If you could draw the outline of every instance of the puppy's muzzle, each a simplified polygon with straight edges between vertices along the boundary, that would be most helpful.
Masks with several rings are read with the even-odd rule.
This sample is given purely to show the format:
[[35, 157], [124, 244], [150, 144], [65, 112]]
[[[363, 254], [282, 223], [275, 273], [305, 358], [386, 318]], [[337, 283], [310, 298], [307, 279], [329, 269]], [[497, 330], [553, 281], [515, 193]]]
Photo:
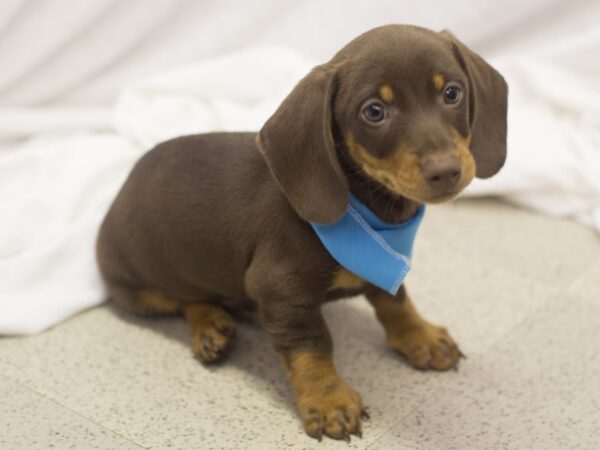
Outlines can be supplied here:
[[427, 157], [422, 164], [422, 174], [424, 178], [430, 186], [440, 193], [445, 193], [454, 189], [457, 185], [461, 177], [461, 164], [458, 156], [447, 154], [435, 154]]

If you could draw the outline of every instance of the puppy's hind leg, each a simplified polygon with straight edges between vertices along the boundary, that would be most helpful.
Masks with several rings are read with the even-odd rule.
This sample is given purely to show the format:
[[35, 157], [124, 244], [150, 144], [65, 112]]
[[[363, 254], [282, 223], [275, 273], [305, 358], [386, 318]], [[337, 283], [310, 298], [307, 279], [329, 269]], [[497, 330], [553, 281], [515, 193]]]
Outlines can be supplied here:
[[183, 314], [192, 328], [192, 351], [205, 365], [222, 360], [229, 350], [236, 331], [236, 325], [232, 317], [223, 308], [216, 304], [208, 302], [206, 298], [198, 302], [190, 302], [178, 300], [168, 296], [159, 291], [144, 289], [133, 289], [122, 285], [108, 284], [111, 298], [119, 307], [131, 313], [151, 317], [178, 314]]
[[125, 285], [113, 283], [107, 283], [108, 288], [111, 300], [120, 308], [130, 313], [150, 317], [176, 314], [181, 312], [181, 302], [170, 298], [157, 291], [132, 288]]
[[231, 347], [232, 342], [236, 332], [236, 325], [232, 317], [221, 307], [215, 304], [207, 303], [186, 303], [183, 307], [184, 314], [191, 326], [192, 330], [192, 351], [204, 364], [208, 364], [217, 362], [223, 359], [227, 354]]

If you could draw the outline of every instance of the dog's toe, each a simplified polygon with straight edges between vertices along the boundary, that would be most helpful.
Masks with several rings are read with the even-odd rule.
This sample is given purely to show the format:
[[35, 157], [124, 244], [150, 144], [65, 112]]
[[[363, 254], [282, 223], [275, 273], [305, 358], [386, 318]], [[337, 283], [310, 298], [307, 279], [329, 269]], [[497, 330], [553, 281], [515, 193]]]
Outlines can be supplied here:
[[448, 370], [452, 368], [456, 368], [462, 355], [460, 350], [445, 328], [432, 325], [428, 323], [424, 323], [419, 327], [403, 333], [397, 333], [388, 337], [388, 342], [390, 346], [404, 356], [409, 364], [416, 368], [423, 370], [431, 369], [438, 370]]
[[344, 384], [339, 384], [330, 392], [322, 392], [318, 395], [311, 393], [308, 398], [303, 399], [302, 403], [306, 406], [301, 408], [300, 413], [305, 430], [311, 436], [321, 441], [323, 435], [336, 439], [350, 441], [350, 435], [362, 436], [361, 420], [365, 413], [359, 394]]
[[235, 334], [235, 325], [228, 323], [219, 325], [213, 324], [201, 329], [194, 330], [192, 341], [192, 352], [205, 364], [209, 364], [217, 362], [223, 359], [231, 348], [232, 339]]

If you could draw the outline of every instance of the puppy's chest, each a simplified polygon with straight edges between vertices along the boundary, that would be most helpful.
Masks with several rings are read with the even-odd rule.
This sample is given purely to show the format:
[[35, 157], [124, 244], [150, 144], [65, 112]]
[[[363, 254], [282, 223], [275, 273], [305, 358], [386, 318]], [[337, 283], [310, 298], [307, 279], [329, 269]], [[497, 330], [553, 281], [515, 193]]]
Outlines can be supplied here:
[[327, 300], [334, 300], [346, 297], [353, 297], [364, 293], [371, 285], [366, 281], [342, 267], [338, 267], [333, 273], [326, 297]]

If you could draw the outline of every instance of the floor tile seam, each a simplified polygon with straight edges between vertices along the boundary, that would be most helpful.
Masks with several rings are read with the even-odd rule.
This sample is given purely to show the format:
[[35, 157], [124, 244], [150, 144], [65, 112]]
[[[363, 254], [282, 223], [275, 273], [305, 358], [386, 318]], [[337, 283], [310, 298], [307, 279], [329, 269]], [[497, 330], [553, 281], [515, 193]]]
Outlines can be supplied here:
[[[375, 437], [372, 443], [367, 447], [364, 449], [367, 450], [381, 438], [385, 434], [389, 431], [398, 423], [403, 420], [403, 418], [408, 416], [414, 411], [420, 407], [424, 402], [436, 393], [441, 389], [447, 384], [453, 380], [447, 379], [449, 380], [442, 381], [435, 387], [431, 394], [426, 396], [425, 400], [419, 402], [409, 411], [405, 414], [399, 419], [393, 422], [393, 424], [380, 431]], [[345, 334], [345, 338], [351, 340], [363, 342], [354, 335], [349, 333]], [[398, 361], [399, 365], [403, 361]], [[373, 420], [373, 418], [370, 419]]]
[[[502, 276], [514, 278], [521, 284], [534, 283], [539, 288], [548, 288], [548, 283], [544, 280], [534, 277], [536, 276], [522, 274], [520, 270], [512, 267], [509, 260], [504, 266], [492, 265], [482, 265], [476, 255], [471, 255], [467, 253], [460, 253], [459, 248], [447, 243], [441, 243], [424, 237], [423, 240], [428, 245], [440, 248], [445, 254], [450, 255], [461, 263], [476, 267], [479, 272], [492, 270]], [[419, 258], [414, 258], [414, 268], [412, 269], [415, 273], [419, 271]], [[592, 268], [597, 267], [594, 264]]]
[[[554, 307], [557, 303], [549, 303], [545, 302], [535, 307], [526, 315], [512, 325], [498, 336], [484, 348], [478, 351], [470, 353], [470, 355], [481, 355], [490, 352], [512, 333], [518, 328], [543, 310]], [[559, 297], [561, 294], [568, 295], [565, 291], [557, 287], [551, 289], [553, 292], [548, 296], [552, 298]]]
[[565, 292], [570, 295], [574, 296], [577, 294], [571, 289], [577, 284], [588, 277], [593, 272], [600, 269], [600, 261], [596, 262], [598, 263], [593, 264], [588, 268], [580, 274], [565, 286]]
[[[375, 437], [374, 441], [364, 450], [369, 450], [373, 448], [373, 446], [379, 442], [381, 438], [393, 429], [407, 418], [420, 409], [422, 405], [452, 382], [453, 380], [448, 379], [448, 380], [440, 383], [431, 393], [427, 395], [420, 401], [409, 411], [400, 417], [384, 430]], [[459, 373], [459, 376], [463, 375]]]
[[[95, 420], [68, 406], [62, 403], [56, 399], [48, 396], [44, 393], [34, 388], [15, 379], [9, 375], [1, 371], [0, 376], [5, 378], [32, 393], [48, 401], [59, 408], [69, 412], [84, 420], [92, 423], [102, 429], [142, 449], [146, 449], [147, 447], [127, 437], [116, 431], [109, 428]], [[12, 367], [16, 369], [13, 365]]]
[[[383, 436], [399, 425], [412, 415], [418, 411], [422, 406], [439, 392], [456, 382], [457, 378], [443, 382], [409, 411], [380, 433], [375, 439], [365, 450], [371, 450], [375, 444], [380, 441]], [[494, 347], [498, 346], [505, 337], [509, 336], [510, 333], [520, 326], [541, 310], [547, 307], [552, 306], [545, 303], [535, 308], [531, 313], [524, 317], [495, 339], [494, 342], [489, 344], [486, 349], [485, 349], [473, 354], [477, 355], [492, 351]], [[560, 292], [559, 288], [554, 288], [554, 292], [551, 296], [558, 296]], [[464, 375], [459, 372], [459, 376]], [[476, 360], [473, 364], [477, 364]]]

